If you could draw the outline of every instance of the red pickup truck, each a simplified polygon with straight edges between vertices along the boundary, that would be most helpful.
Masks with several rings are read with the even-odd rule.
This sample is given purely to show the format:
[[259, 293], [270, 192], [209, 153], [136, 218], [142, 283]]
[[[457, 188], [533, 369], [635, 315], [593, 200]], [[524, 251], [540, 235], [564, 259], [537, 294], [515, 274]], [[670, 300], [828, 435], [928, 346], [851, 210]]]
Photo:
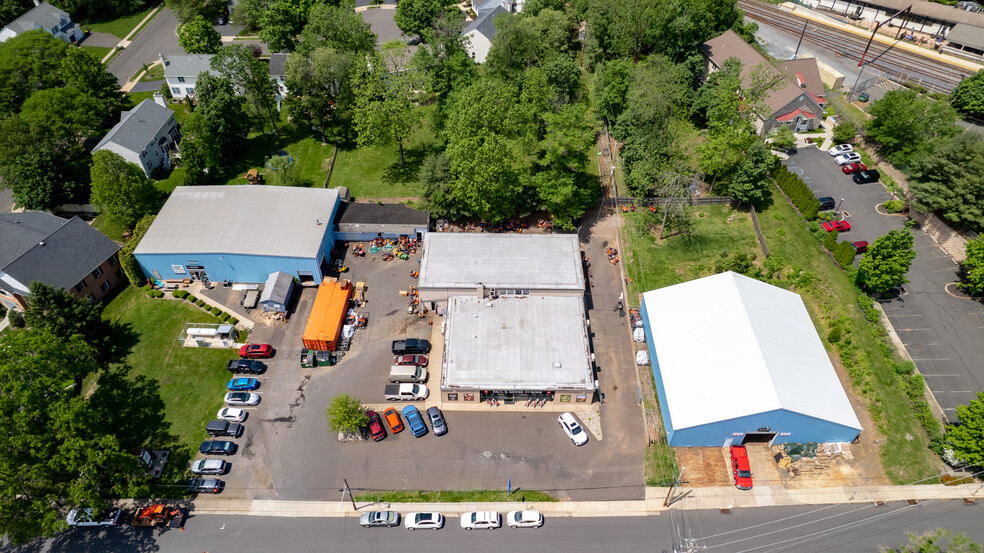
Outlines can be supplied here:
[[742, 445], [733, 445], [730, 447], [731, 463], [736, 487], [743, 490], [751, 489], [753, 485], [752, 477], [746, 448]]

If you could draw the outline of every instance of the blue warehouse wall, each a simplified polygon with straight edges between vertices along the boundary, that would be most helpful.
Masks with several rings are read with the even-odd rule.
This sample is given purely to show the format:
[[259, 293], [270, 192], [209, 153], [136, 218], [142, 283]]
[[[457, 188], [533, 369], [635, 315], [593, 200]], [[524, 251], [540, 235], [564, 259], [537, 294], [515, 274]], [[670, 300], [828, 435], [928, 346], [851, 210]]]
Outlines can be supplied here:
[[[147, 278], [156, 278], [153, 273], [157, 270], [161, 280], [189, 278], [188, 265], [202, 266], [211, 281], [215, 282], [229, 280], [235, 282], [264, 283], [271, 272], [281, 271], [296, 277], [299, 271], [306, 271], [312, 274], [318, 282], [321, 278], [321, 272], [317, 260], [309, 258], [278, 257], [211, 253], [213, 254], [140, 254], [135, 257]], [[180, 266], [186, 270], [182, 273], [175, 272], [171, 266]]]
[[663, 386], [662, 378], [659, 372], [659, 366], [653, 339], [653, 332], [649, 325], [650, 320], [645, 301], [641, 303], [641, 315], [645, 330], [647, 347], [649, 353], [650, 361], [655, 383], [661, 414], [664, 425], [664, 430], [667, 436], [668, 441], [672, 438], [674, 431], [672, 421], [668, 407], [666, 403], [666, 395]]
[[777, 433], [772, 443], [851, 442], [858, 436], [859, 430], [825, 420], [782, 409], [775, 410], [694, 427], [676, 429], [672, 437], [668, 437], [669, 445], [683, 447], [718, 447], [730, 438], [736, 443], [740, 443], [747, 432], [755, 432], [760, 428], [769, 428], [769, 432]]

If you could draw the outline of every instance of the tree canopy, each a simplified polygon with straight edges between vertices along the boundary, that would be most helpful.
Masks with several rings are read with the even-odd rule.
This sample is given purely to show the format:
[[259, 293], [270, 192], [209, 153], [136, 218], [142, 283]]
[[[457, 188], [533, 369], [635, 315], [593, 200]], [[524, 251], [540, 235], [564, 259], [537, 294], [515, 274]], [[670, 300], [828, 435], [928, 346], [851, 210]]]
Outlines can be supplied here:
[[203, 16], [197, 15], [194, 19], [184, 25], [179, 31], [179, 45], [189, 54], [215, 54], [221, 46], [221, 35], [215, 29], [210, 20], [206, 20]]
[[319, 131], [323, 142], [344, 142], [351, 138], [349, 132], [352, 117], [353, 93], [350, 79], [355, 63], [355, 54], [340, 52], [329, 46], [321, 46], [312, 50], [306, 55], [299, 52], [292, 53], [287, 59], [285, 80], [289, 93], [288, 112], [295, 121]]
[[154, 212], [158, 204], [159, 194], [152, 180], [147, 177], [141, 167], [127, 161], [114, 152], [107, 150], [99, 150], [92, 155], [93, 163], [91, 169], [91, 202], [98, 212], [106, 214], [109, 218], [128, 229], [132, 229], [136, 222], [146, 214]]
[[885, 549], [883, 553], [981, 553], [982, 549], [981, 544], [974, 542], [961, 532], [953, 533], [946, 529], [938, 528], [921, 534], [907, 533], [909, 543], [897, 549]]
[[868, 121], [866, 129], [868, 137], [877, 142], [880, 152], [896, 164], [907, 165], [915, 159], [917, 153], [925, 151], [934, 142], [943, 141], [957, 134], [961, 130], [953, 124], [957, 118], [956, 110], [944, 102], [937, 101], [923, 96], [911, 89], [889, 91], [883, 98], [873, 103], [869, 109], [872, 119]]
[[252, 51], [248, 46], [240, 44], [225, 45], [214, 55], [211, 61], [211, 68], [223, 76], [229, 79], [236, 88], [240, 89], [254, 117], [261, 118], [268, 115], [275, 131], [279, 134], [274, 108], [275, 98], [278, 90], [276, 82], [270, 78], [267, 65], [255, 57]]
[[910, 167], [910, 187], [918, 201], [949, 221], [965, 224], [979, 230], [984, 229], [984, 139], [974, 132], [965, 131], [955, 137], [930, 144], [926, 153], [915, 158]]
[[404, 0], [398, 4], [394, 17], [394, 22], [404, 33], [410, 36], [422, 36], [423, 32], [433, 26], [435, 16], [445, 8], [454, 5], [453, 0]]
[[975, 295], [979, 295], [984, 294], [984, 234], [967, 243], [966, 248], [966, 258], [961, 264], [961, 268], [963, 275], [961, 286], [965, 291]]
[[980, 70], [972, 76], [961, 81], [951, 94], [951, 105], [961, 113], [970, 116], [980, 118], [984, 118], [984, 71]]
[[887, 292], [896, 287], [908, 282], [906, 276], [912, 261], [917, 256], [913, 246], [914, 240], [912, 234], [907, 230], [893, 230], [875, 240], [861, 259], [857, 276], [859, 284], [866, 289], [875, 292]]
[[330, 430], [337, 432], [354, 433], [367, 426], [369, 421], [364, 409], [360, 400], [352, 395], [343, 393], [333, 397], [325, 411], [328, 426]]
[[984, 392], [978, 391], [976, 399], [965, 405], [956, 406], [956, 413], [959, 423], [947, 425], [945, 440], [946, 446], [952, 449], [956, 458], [978, 468], [984, 468]]

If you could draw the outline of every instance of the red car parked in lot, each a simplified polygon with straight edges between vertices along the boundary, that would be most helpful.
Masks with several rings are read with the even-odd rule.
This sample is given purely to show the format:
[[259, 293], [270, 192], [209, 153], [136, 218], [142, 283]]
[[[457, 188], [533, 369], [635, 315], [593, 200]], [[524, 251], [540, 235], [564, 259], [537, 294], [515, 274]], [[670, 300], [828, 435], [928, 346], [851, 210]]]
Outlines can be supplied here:
[[378, 414], [372, 410], [367, 410], [366, 414], [369, 420], [369, 428], [373, 441], [380, 441], [386, 437], [386, 433]]
[[413, 354], [396, 356], [394, 364], [402, 366], [416, 366], [420, 367], [427, 366], [428, 360], [426, 356]]
[[842, 170], [844, 174], [851, 174], [856, 172], [868, 170], [867, 169], [866, 165], [860, 162], [856, 162], [848, 164], [842, 166]]
[[267, 344], [246, 344], [240, 348], [240, 357], [244, 359], [250, 359], [269, 358], [274, 355], [274, 351], [271, 345]]
[[858, 254], [862, 254], [866, 252], [868, 248], [869, 244], [867, 241], [856, 241], [852, 243]]
[[822, 227], [825, 231], [830, 232], [836, 230], [840, 232], [849, 231], [851, 230], [851, 224], [845, 221], [827, 221], [822, 224]]
[[732, 445], [730, 449], [732, 469], [736, 487], [745, 490], [751, 489], [753, 485], [752, 475], [750, 468], [746, 447], [742, 445]]

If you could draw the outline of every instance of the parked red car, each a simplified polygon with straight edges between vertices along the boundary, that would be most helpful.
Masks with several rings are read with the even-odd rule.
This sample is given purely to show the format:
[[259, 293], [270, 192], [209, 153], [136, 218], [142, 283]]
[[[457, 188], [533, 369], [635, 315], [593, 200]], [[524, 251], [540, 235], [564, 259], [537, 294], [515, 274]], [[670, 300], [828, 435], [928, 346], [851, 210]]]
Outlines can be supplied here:
[[752, 475], [750, 468], [746, 447], [742, 445], [732, 445], [730, 449], [732, 469], [736, 487], [743, 490], [751, 489], [753, 485]]
[[394, 363], [395, 365], [406, 366], [416, 366], [420, 367], [427, 366], [428, 360], [426, 356], [413, 354], [396, 356]]
[[856, 253], [861, 254], [865, 253], [867, 251], [869, 244], [867, 241], [856, 241], [852, 243], [856, 250]]
[[239, 353], [241, 358], [246, 359], [271, 358], [274, 354], [274, 350], [270, 344], [246, 344], [240, 348], [240, 352]]
[[856, 172], [868, 170], [867, 169], [866, 165], [860, 162], [856, 162], [848, 164], [842, 166], [842, 170], [844, 174], [851, 174]]
[[836, 230], [840, 232], [849, 231], [851, 230], [851, 225], [846, 221], [827, 221], [822, 224], [822, 228], [826, 231], [829, 232]]
[[369, 428], [373, 441], [379, 441], [386, 438], [386, 433], [378, 414], [372, 410], [367, 410], [366, 414], [369, 420]]

